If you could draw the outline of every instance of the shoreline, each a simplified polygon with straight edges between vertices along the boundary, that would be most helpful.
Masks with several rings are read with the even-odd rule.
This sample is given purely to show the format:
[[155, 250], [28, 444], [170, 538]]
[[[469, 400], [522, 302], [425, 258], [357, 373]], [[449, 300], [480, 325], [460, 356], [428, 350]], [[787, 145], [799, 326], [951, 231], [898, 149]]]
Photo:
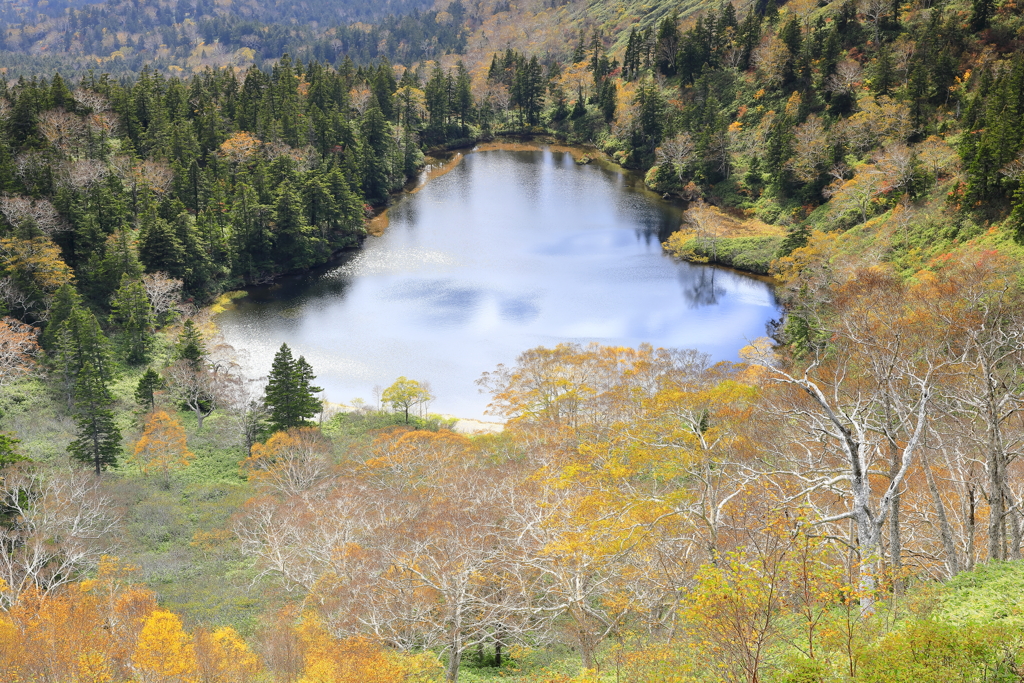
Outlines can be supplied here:
[[[527, 140], [490, 140], [457, 150], [453, 150], [446, 156], [430, 156], [417, 177], [389, 199], [388, 205], [367, 221], [367, 233], [376, 237], [382, 237], [389, 226], [389, 211], [406, 198], [416, 194], [431, 181], [447, 174], [458, 167], [469, 153], [497, 151], [526, 152], [548, 151], [569, 154], [577, 165], [595, 164], [606, 170], [621, 174], [632, 187], [632, 191], [641, 192], [660, 204], [672, 207], [674, 216], [685, 211], [685, 202], [662, 197], [646, 186], [640, 174], [623, 167], [595, 147], [567, 145], [538, 136]], [[238, 289], [222, 293], [202, 309], [208, 314], [211, 326], [219, 333], [217, 320], [218, 316], [235, 308], [244, 299], [253, 293], [298, 283], [305, 277], [337, 268], [348, 259], [362, 252], [366, 244], [362, 240], [359, 246], [341, 249], [334, 253], [323, 263], [307, 269], [282, 274], [269, 283], [250, 284]], [[467, 435], [501, 433], [504, 429], [503, 422], [445, 414], [441, 417], [455, 420], [454, 431]], [[771, 277], [721, 263], [702, 264], [718, 269], [736, 272], [771, 286], [775, 281]], [[331, 402], [324, 412], [333, 414], [355, 410], [353, 406]], [[681, 260], [661, 244], [659, 252], [677, 262]], [[686, 226], [679, 224], [677, 231]]]

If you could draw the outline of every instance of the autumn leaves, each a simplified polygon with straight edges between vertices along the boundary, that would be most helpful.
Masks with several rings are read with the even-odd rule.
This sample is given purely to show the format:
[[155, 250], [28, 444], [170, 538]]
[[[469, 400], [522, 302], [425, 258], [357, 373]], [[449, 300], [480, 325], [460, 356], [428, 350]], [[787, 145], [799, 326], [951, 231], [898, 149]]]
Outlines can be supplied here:
[[439, 668], [436, 659], [428, 655], [405, 656], [385, 651], [379, 644], [364, 638], [342, 640], [332, 637], [314, 615], [279, 623], [271, 622], [262, 639], [263, 657], [231, 627], [187, 629], [178, 615], [158, 607], [155, 593], [133, 583], [139, 567], [127, 565], [112, 557], [103, 557], [97, 578], [80, 582], [58, 594], [46, 594], [35, 590], [24, 592], [0, 618], [0, 679], [13, 683], [35, 681], [75, 681], [79, 683], [107, 683], [127, 681], [138, 683], [250, 683], [277, 675], [305, 683], [391, 683], [419, 674], [425, 679]]

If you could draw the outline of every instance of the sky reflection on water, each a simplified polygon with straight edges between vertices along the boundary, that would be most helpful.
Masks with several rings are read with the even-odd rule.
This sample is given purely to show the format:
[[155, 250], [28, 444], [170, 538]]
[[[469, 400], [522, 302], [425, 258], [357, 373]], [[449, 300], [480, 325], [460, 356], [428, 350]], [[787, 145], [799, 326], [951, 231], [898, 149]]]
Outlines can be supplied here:
[[576, 167], [570, 155], [545, 150], [533, 152], [488, 151], [468, 154], [460, 165], [393, 206], [386, 234], [368, 239], [363, 249], [345, 257], [339, 265], [253, 291], [217, 320], [227, 342], [238, 348], [249, 375], [265, 375], [282, 341], [310, 360], [330, 401], [348, 402], [357, 397], [373, 403], [375, 386], [386, 387], [399, 375], [429, 382], [437, 398], [432, 411], [482, 418], [488, 400], [473, 383], [480, 375], [531, 347], [569, 341], [698, 348], [720, 359], [735, 359], [741, 346], [765, 333], [765, 323], [779, 314], [774, 297], [765, 283], [729, 271], [675, 262], [661, 253], [660, 244], [680, 223], [678, 210], [633, 187], [635, 179], [595, 165]]

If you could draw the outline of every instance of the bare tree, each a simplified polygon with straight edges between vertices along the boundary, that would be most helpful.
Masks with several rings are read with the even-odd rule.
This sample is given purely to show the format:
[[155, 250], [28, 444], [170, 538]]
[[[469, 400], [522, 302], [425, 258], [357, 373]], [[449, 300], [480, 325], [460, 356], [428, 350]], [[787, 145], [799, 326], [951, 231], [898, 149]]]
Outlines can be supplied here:
[[862, 67], [858, 62], [851, 60], [844, 60], [836, 66], [836, 72], [828, 77], [826, 84], [826, 90], [833, 93], [840, 94], [852, 94], [856, 85], [862, 80]]
[[263, 398], [265, 393], [266, 377], [251, 379], [235, 375], [228, 384], [226, 394], [226, 403], [231, 419], [235, 425], [237, 432], [248, 455], [252, 454], [253, 445], [258, 442], [269, 414], [269, 410], [265, 404]]
[[0, 197], [0, 212], [9, 223], [16, 228], [20, 227], [24, 222], [29, 221], [44, 234], [48, 237], [65, 230], [69, 227], [51, 202], [45, 199], [32, 199], [28, 197], [17, 196], [19, 197]]
[[26, 313], [32, 311], [37, 308], [38, 302], [29, 295], [14, 282], [13, 278], [9, 277], [0, 278], [0, 300], [6, 304], [9, 310], [19, 310]]
[[83, 89], [78, 89], [73, 92], [73, 96], [78, 104], [90, 110], [94, 113], [109, 111], [109, 102], [105, 96], [94, 91]]
[[225, 376], [219, 374], [218, 368], [208, 365], [196, 368], [187, 360], [179, 360], [167, 367], [163, 372], [176, 399], [195, 414], [197, 422], [197, 429], [201, 430], [204, 419], [214, 412], [223, 394]]
[[888, 15], [891, 10], [891, 4], [885, 0], [861, 0], [859, 9], [868, 19], [874, 25], [874, 41], [877, 45], [879, 38], [881, 21]]
[[55, 149], [65, 156], [73, 156], [80, 147], [86, 127], [81, 118], [62, 109], [53, 109], [39, 113], [39, 131]]
[[884, 182], [881, 192], [897, 192], [907, 187], [913, 180], [914, 165], [916, 160], [914, 152], [907, 144], [898, 143], [889, 146], [876, 156], [875, 170], [882, 175]]
[[24, 591], [32, 587], [46, 591], [55, 589], [78, 578], [81, 572], [95, 565], [103, 555], [109, 553], [113, 543], [113, 534], [119, 522], [112, 500], [104, 491], [102, 481], [88, 472], [62, 468], [46, 470], [34, 465], [18, 464], [6, 470], [0, 482], [0, 494], [4, 507], [13, 515], [13, 523], [0, 527], [0, 577], [6, 581], [9, 590], [0, 594], [0, 601], [9, 606]]
[[318, 487], [329, 485], [332, 478], [332, 464], [330, 455], [330, 444], [319, 431], [313, 428], [298, 428], [275, 434], [264, 444], [257, 444], [251, 450], [252, 455], [245, 461], [244, 466], [252, 480], [258, 483], [262, 490], [284, 497], [303, 495]]
[[146, 273], [142, 279], [143, 285], [155, 313], [159, 318], [175, 310], [180, 297], [183, 284], [181, 280], [169, 277], [165, 272]]
[[82, 189], [90, 187], [101, 181], [107, 176], [108, 170], [103, 162], [93, 159], [78, 159], [66, 166], [63, 181], [77, 189]]
[[709, 252], [712, 264], [717, 262], [717, 248], [720, 237], [720, 218], [716, 215], [714, 210], [702, 200], [699, 200], [684, 213], [684, 222], [691, 226], [699, 243]]
[[[794, 453], [800, 455], [790, 474], [802, 486], [792, 499], [812, 501], [817, 492], [829, 491], [849, 501], [847, 508], [837, 512], [821, 511], [819, 525], [852, 519], [856, 526], [856, 541], [861, 556], [860, 583], [862, 612], [871, 613], [883, 548], [883, 533], [889, 525], [890, 558], [898, 566], [900, 558], [899, 496], [909, 471], [922, 448], [933, 411], [933, 393], [950, 360], [944, 358], [941, 329], [916, 329], [908, 322], [915, 319], [903, 287], [890, 276], [860, 272], [856, 278], [840, 288], [842, 302], [830, 331], [833, 347], [812, 356], [800, 367], [789, 369], [771, 355], [766, 345], [755, 360], [765, 369], [768, 382], [784, 389], [776, 395], [776, 408], [798, 431]], [[873, 489], [871, 478], [882, 476], [889, 482], [879, 496]]]
[[37, 342], [38, 330], [31, 326], [9, 317], [3, 317], [0, 321], [0, 386], [3, 386], [31, 372], [35, 365], [35, 359], [41, 350]]
[[787, 165], [798, 179], [804, 182], [810, 182], [817, 179], [820, 174], [824, 171], [831, 157], [831, 150], [824, 124], [820, 118], [812, 113], [806, 121], [795, 128], [793, 154]]

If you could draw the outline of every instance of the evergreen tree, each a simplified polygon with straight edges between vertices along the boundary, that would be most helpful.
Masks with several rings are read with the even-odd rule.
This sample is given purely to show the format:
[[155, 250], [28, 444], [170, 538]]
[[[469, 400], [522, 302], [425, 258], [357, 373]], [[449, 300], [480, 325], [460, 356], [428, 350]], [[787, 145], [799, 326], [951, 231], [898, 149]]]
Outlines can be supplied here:
[[450, 100], [447, 84], [448, 78], [443, 69], [438, 65], [434, 69], [429, 80], [424, 87], [425, 105], [427, 109], [429, 122], [425, 134], [430, 142], [441, 143], [447, 141], [448, 133], [447, 128], [452, 104]]
[[28, 457], [19, 452], [18, 447], [20, 440], [8, 434], [0, 433], [0, 469], [12, 464], [29, 460]]
[[888, 45], [883, 45], [879, 50], [874, 64], [871, 83], [872, 91], [877, 95], [888, 95], [891, 91], [895, 84], [895, 68], [892, 53]]
[[[314, 263], [317, 248], [319, 241], [316, 237], [314, 228], [307, 224], [303, 209], [303, 199], [298, 189], [290, 181], [286, 181], [279, 186], [275, 207], [279, 248], [278, 261], [285, 271], [292, 270], [305, 269]], [[314, 217], [317, 212], [313, 210]]]
[[[362, 167], [364, 196], [372, 204], [378, 205], [387, 202], [391, 187], [388, 164], [391, 140], [389, 127], [378, 106], [373, 102], [362, 119], [361, 128], [363, 139], [363, 152]], [[433, 126], [433, 112], [430, 119]]]
[[94, 314], [75, 302], [67, 317], [60, 325], [55, 335], [55, 345], [54, 362], [62, 379], [69, 406], [74, 401], [77, 379], [85, 366], [89, 364], [103, 382], [110, 381], [110, 359], [109, 343], [102, 331]]
[[234, 253], [233, 268], [235, 273], [250, 280], [254, 279], [272, 268], [272, 258], [274, 239], [270, 227], [270, 208], [260, 203], [258, 194], [249, 184], [238, 184], [231, 213], [231, 247]]
[[970, 21], [970, 30], [973, 32], [978, 32], [986, 28], [993, 11], [994, 4], [993, 0], [973, 0]]
[[662, 141], [664, 130], [664, 118], [665, 102], [657, 86], [652, 79], [646, 78], [638, 87], [635, 99], [638, 109], [630, 134], [630, 145], [633, 151], [633, 165], [641, 167], [649, 166], [654, 158], [654, 150]]
[[117, 457], [121, 451], [121, 434], [115, 423], [112, 408], [114, 402], [102, 375], [92, 362], [86, 362], [78, 374], [75, 387], [75, 419], [77, 426], [77, 437], [67, 448], [74, 459], [93, 465], [97, 475], [109, 467], [117, 467]]
[[316, 396], [322, 389], [312, 385], [315, 376], [311, 367], [302, 356], [295, 360], [287, 344], [282, 344], [274, 359], [265, 393], [265, 402], [269, 410], [270, 431], [278, 431], [310, 424], [309, 420], [322, 410], [322, 402]]
[[56, 345], [58, 332], [63, 324], [70, 316], [74, 307], [82, 305], [82, 298], [71, 283], [65, 283], [56, 292], [50, 307], [50, 314], [40, 340], [43, 347], [48, 350], [53, 350]]
[[371, 90], [376, 98], [382, 113], [387, 120], [394, 120], [394, 109], [392, 97], [398, 88], [391, 65], [385, 57], [380, 63], [370, 81]]
[[191, 318], [184, 322], [182, 330], [179, 334], [174, 347], [174, 360], [185, 360], [196, 370], [200, 369], [205, 361], [208, 353], [200, 331]]
[[184, 264], [185, 260], [183, 247], [170, 225], [162, 218], [158, 216], [155, 206], [143, 213], [139, 250], [139, 257], [148, 272], [167, 272], [171, 277], [181, 278], [185, 270]]
[[131, 281], [126, 273], [121, 280], [121, 285], [111, 301], [111, 321], [120, 327], [122, 332], [122, 343], [127, 363], [131, 365], [137, 365], [144, 362], [153, 344], [153, 311], [146, 291], [141, 281]]
[[472, 117], [473, 100], [471, 86], [471, 78], [469, 73], [462, 61], [460, 61], [457, 66], [453, 107], [459, 118], [459, 124], [462, 137], [467, 136], [469, 132], [467, 126]]
[[148, 368], [139, 381], [134, 395], [137, 402], [151, 411], [155, 409], [155, 392], [163, 388], [164, 384], [163, 378], [153, 368]]

